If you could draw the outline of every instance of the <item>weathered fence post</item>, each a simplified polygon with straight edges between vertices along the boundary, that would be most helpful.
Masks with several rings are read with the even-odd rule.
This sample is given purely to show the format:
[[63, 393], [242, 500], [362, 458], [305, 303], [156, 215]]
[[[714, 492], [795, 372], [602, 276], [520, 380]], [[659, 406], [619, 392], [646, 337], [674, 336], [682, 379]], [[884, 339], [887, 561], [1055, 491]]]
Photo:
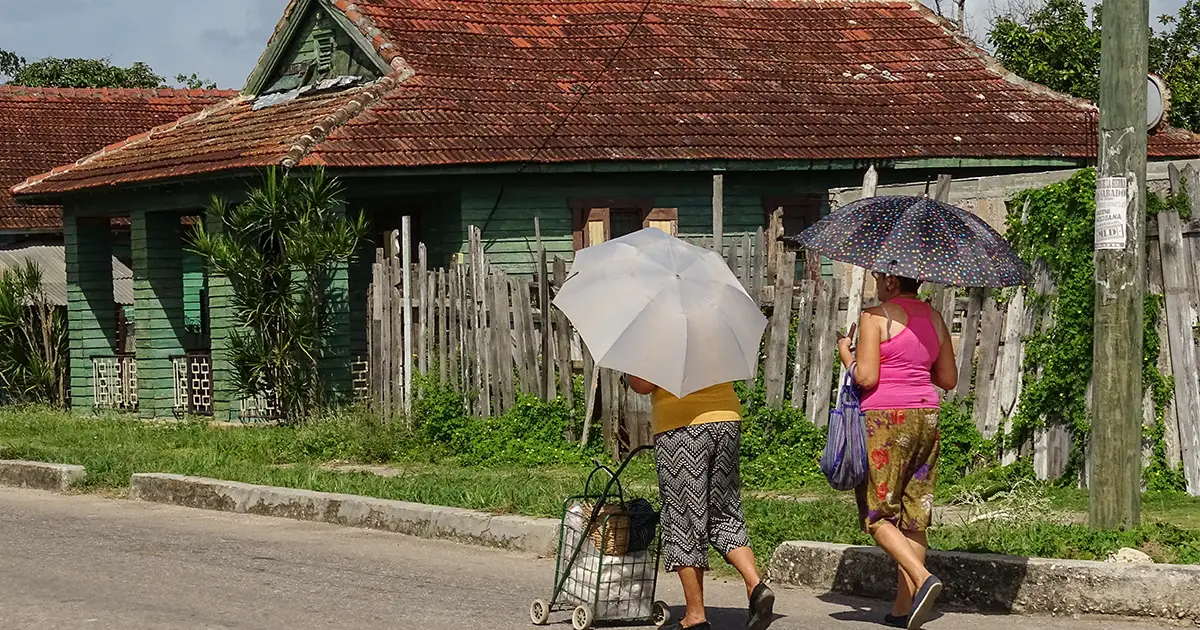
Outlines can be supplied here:
[[1198, 365], [1194, 336], [1196, 317], [1192, 279], [1188, 278], [1193, 268], [1183, 241], [1181, 220], [1177, 212], [1169, 209], [1157, 214], [1158, 228], [1165, 299], [1165, 312], [1174, 378], [1175, 407], [1178, 420], [1180, 447], [1189, 494], [1200, 495], [1200, 383], [1197, 379]]
[[547, 254], [542, 240], [539, 216], [534, 218], [535, 235], [537, 244], [537, 276], [540, 317], [540, 340], [541, 364], [542, 370], [539, 381], [539, 388], [543, 400], [548, 401], [554, 398], [555, 389], [554, 374], [555, 368], [552, 356], [552, 308], [550, 304], [549, 280], [547, 266]]
[[796, 264], [796, 253], [782, 250], [776, 260], [779, 266], [776, 272], [773, 309], [767, 336], [767, 347], [764, 370], [767, 404], [774, 406], [780, 405], [784, 399], [785, 389], [787, 360], [790, 338], [789, 331], [792, 312], [792, 300], [794, 288], [794, 272]]
[[713, 250], [721, 254], [723, 251], [723, 211], [724, 189], [724, 177], [721, 173], [713, 176], [712, 230], [713, 228]]
[[408, 424], [412, 424], [411, 412], [412, 404], [413, 358], [412, 338], [413, 334], [412, 309], [412, 281], [411, 218], [408, 214], [402, 218], [402, 239], [401, 243], [402, 257], [402, 293], [404, 364], [404, 371], [402, 395], [403, 409]]

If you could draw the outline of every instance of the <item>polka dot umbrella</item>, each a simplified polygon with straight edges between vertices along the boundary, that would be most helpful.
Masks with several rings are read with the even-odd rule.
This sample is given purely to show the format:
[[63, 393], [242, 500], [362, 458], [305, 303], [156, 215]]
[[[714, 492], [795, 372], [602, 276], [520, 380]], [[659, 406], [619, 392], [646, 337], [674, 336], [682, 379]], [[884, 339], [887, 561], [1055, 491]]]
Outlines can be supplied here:
[[784, 241], [818, 252], [831, 259], [863, 267], [868, 270], [960, 287], [1002, 287], [1026, 285], [1030, 280], [1030, 270], [1003, 238], [979, 217], [963, 209], [924, 197], [882, 196], [860, 200], [844, 206], [798, 235], [784, 237]]

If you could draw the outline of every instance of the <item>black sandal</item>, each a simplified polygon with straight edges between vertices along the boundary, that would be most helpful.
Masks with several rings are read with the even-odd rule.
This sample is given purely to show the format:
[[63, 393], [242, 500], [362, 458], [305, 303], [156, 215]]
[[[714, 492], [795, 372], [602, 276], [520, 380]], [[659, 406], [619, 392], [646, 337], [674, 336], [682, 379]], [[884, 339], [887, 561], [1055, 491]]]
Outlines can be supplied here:
[[766, 630], [774, 620], [773, 609], [775, 598], [773, 591], [764, 583], [760, 583], [754, 588], [750, 598], [747, 630]]

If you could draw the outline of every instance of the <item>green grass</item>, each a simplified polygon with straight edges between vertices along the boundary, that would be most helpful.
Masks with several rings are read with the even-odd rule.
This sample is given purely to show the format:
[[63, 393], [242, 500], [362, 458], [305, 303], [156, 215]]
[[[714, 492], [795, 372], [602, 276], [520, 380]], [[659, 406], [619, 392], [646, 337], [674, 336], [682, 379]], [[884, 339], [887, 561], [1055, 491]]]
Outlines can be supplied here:
[[[591, 468], [589, 456], [563, 451], [547, 464], [481, 462], [394, 425], [386, 425], [362, 414], [315, 422], [303, 427], [212, 428], [201, 422], [149, 424], [118, 416], [90, 419], [39, 408], [0, 408], [0, 458], [37, 460], [84, 465], [89, 474], [84, 488], [103, 491], [126, 488], [133, 472], [161, 472], [203, 476], [244, 482], [360, 495], [531, 516], [557, 517], [564, 498], [579, 493]], [[936, 528], [931, 534], [932, 545], [938, 549], [1099, 560], [1122, 546], [1141, 548], [1160, 562], [1200, 563], [1200, 500], [1168, 494], [1147, 494], [1144, 500], [1145, 525], [1128, 532], [1098, 532], [1079, 525], [1065, 525], [1039, 521], [1036, 514], [1013, 524], [988, 521], [962, 526]], [[756, 554], [763, 563], [783, 540], [807, 540], [868, 545], [871, 540], [858, 530], [856, 508], [849, 496], [816, 484], [788, 489], [771, 483], [770, 492], [747, 487], [744, 506]], [[622, 478], [628, 496], [657, 497], [655, 475], [649, 457], [635, 460]], [[1047, 500], [1058, 511], [1086, 510], [1086, 492], [1052, 489]], [[396, 476], [327, 470], [330, 461], [364, 464], [385, 464], [399, 471]], [[502, 448], [517, 454], [537, 447], [509, 440]], [[810, 496], [805, 503], [782, 497]]]

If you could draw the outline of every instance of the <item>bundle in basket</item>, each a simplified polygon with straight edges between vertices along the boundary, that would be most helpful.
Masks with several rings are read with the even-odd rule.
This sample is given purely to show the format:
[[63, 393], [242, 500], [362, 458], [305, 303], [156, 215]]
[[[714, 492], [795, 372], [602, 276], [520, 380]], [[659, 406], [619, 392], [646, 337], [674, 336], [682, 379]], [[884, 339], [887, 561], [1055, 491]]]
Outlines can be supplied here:
[[[646, 550], [652, 543], [659, 516], [650, 503], [644, 499], [635, 499], [628, 504], [628, 508], [619, 503], [608, 503], [602, 506], [587, 529], [587, 534], [591, 541], [608, 556], [621, 556]], [[584, 514], [591, 515], [595, 509], [595, 503], [585, 503], [581, 505]]]
[[587, 536], [604, 555], [615, 556], [623, 556], [628, 552], [630, 535], [630, 517], [622, 505], [613, 503], [603, 504], [597, 513], [595, 503], [585, 501], [582, 505], [584, 515], [590, 516], [595, 515], [587, 526]]

